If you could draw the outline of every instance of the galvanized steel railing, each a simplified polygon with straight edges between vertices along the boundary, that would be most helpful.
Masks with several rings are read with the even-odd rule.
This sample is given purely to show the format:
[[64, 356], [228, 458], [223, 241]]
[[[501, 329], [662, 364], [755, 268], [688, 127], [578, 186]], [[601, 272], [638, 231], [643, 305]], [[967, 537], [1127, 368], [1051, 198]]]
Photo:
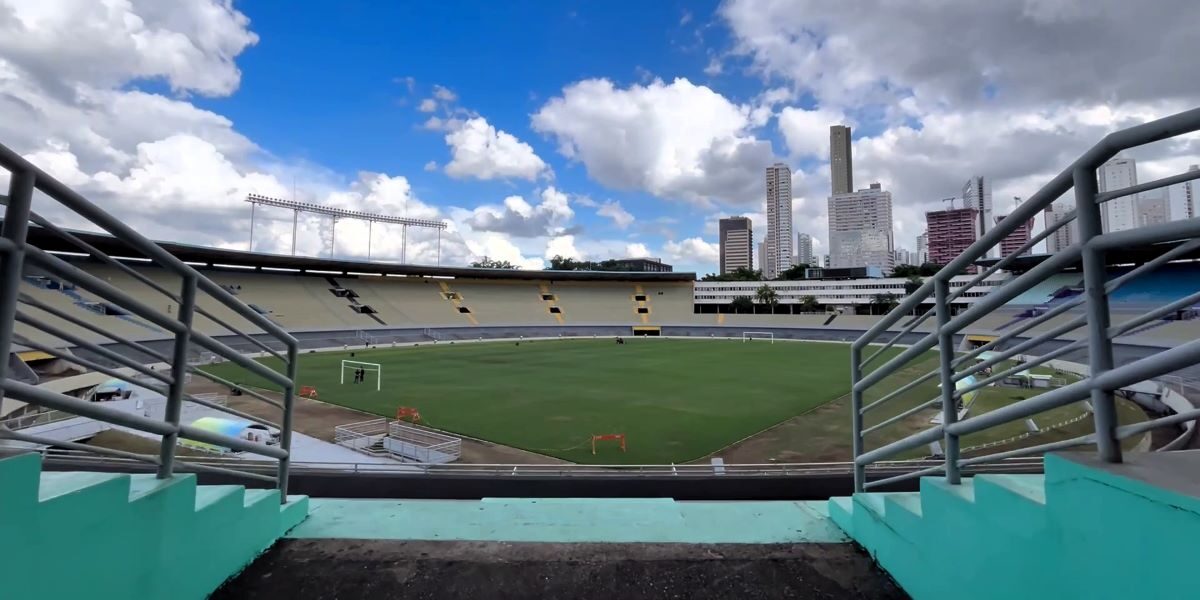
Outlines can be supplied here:
[[[1114, 367], [1111, 341], [1156, 319], [1200, 302], [1199, 291], [1115, 326], [1111, 325], [1108, 295], [1126, 283], [1200, 247], [1200, 217], [1104, 234], [1100, 223], [1103, 202], [1199, 178], [1198, 170], [1104, 193], [1098, 191], [1097, 170], [1120, 151], [1200, 130], [1200, 108], [1109, 134], [909, 296], [852, 344], [851, 359], [853, 448], [856, 492], [923, 475], [943, 473], [949, 483], [957, 484], [964, 467], [1094, 443], [1103, 461], [1121, 462], [1120, 440], [1160, 427], [1200, 419], [1200, 408], [1132, 425], [1118, 426], [1113, 391], [1200, 362], [1200, 339], [1133, 362]], [[1094, 433], [1060, 441], [965, 459], [960, 456], [959, 439], [966, 435], [1087, 399], [1094, 414]], [[1085, 293], [1008, 330], [989, 343], [956, 357], [953, 337], [1040, 282], [1081, 261]], [[1084, 347], [1088, 353], [1090, 375], [1082, 380], [958, 422], [957, 403], [964, 395]], [[1072, 221], [1078, 224], [1079, 241], [990, 292], [957, 315], [952, 315], [951, 302]], [[976, 275], [968, 284], [951, 293], [949, 279], [963, 272], [1016, 229], [1073, 188], [1076, 209], [1013, 252]], [[881, 479], [866, 480], [867, 466], [940, 440], [945, 459], [932, 466]], [[1105, 252], [1117, 248], [1168, 242], [1179, 242], [1160, 256], [1111, 281], [1105, 275]], [[942, 423], [869, 451], [864, 437], [940, 403]], [[935, 378], [940, 384], [939, 396], [865, 429], [863, 415]], [[935, 347], [939, 355], [939, 368], [909, 381], [864, 406], [864, 392]], [[954, 384], [1085, 325], [1086, 337], [958, 389]], [[936, 317], [936, 329], [867, 374], [863, 369], [932, 316]], [[1019, 336], [1080, 305], [1087, 312], [1061, 325], [1024, 339]], [[886, 332], [932, 297], [933, 308], [902, 327], [898, 333], [883, 341]], [[974, 362], [986, 351], [995, 352], [985, 360]]]
[[[9, 194], [0, 198], [6, 208], [0, 235], [0, 359], [0, 385], [5, 397], [41, 407], [86, 417], [162, 436], [158, 456], [55, 440], [33, 435], [0, 424], [0, 439], [78, 450], [115, 458], [156, 463], [158, 477], [167, 478], [178, 468], [228, 473], [275, 483], [286, 498], [292, 428], [291, 423], [298, 348], [296, 339], [197, 271], [10, 150], [0, 144], [0, 166], [10, 174]], [[162, 421], [88, 402], [13, 379], [8, 371], [8, 359], [15, 343], [161, 394], [167, 399]], [[22, 277], [33, 272], [73, 284], [160, 329], [175, 341], [170, 356], [108, 330], [92, 315], [62, 309], [21, 291]], [[138, 252], [153, 265], [178, 278], [177, 293], [65, 231], [31, 209], [36, 189], [61, 208], [103, 229]], [[58, 235], [93, 259], [118, 270], [179, 306], [174, 315], [161, 312], [123, 290], [76, 267], [61, 258], [25, 242], [31, 225]], [[209, 431], [180, 422], [183, 402], [190, 402], [278, 430], [279, 444], [262, 444]], [[272, 458], [279, 464], [272, 475], [201, 463], [183, 465], [175, 452], [180, 438]], [[189, 365], [188, 357], [195, 347], [235, 363], [277, 385], [282, 392], [282, 402]], [[186, 393], [185, 382], [193, 374], [266, 402], [281, 411], [278, 423], [230, 408], [203, 396]], [[244, 339], [284, 362], [284, 374], [276, 372], [193, 327], [196, 315]], [[198, 294], [223, 306], [286, 347], [284, 354], [198, 305]], [[142, 361], [110, 350], [101, 344], [117, 342], [144, 354]], [[135, 376], [69, 351], [67, 347], [88, 352], [130, 370]], [[18, 322], [28, 332], [37, 331], [62, 341], [51, 344], [16, 332]], [[167, 363], [167, 370], [155, 370], [146, 364]], [[70, 330], [54, 325], [55, 320], [71, 324]]]

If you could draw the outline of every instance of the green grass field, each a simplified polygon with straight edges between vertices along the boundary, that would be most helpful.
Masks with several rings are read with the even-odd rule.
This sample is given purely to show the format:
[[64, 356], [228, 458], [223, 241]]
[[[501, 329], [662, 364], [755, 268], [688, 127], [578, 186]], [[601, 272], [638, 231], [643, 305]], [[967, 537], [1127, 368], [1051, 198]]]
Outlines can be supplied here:
[[[774, 425], [789, 421], [740, 454], [734, 452], [736, 462], [850, 460], [849, 344], [696, 339], [629, 338], [624, 346], [607, 339], [447, 344], [355, 351], [353, 359], [382, 364], [383, 390], [376, 392], [373, 375], [365, 384], [339, 384], [341, 360], [352, 358], [349, 351], [302, 354], [298, 383], [318, 387], [320, 400], [391, 418], [399, 406], [417, 407], [428, 426], [581, 463], [602, 464], [682, 463], [697, 460]], [[1026, 428], [1019, 420], [964, 437], [963, 448], [1005, 440], [1004, 450], [1078, 436], [1091, 431], [1091, 419], [1057, 428], [1051, 427], [1084, 413], [1081, 403], [1035, 415], [1034, 420], [1045, 432], [1014, 441]], [[911, 380], [937, 368], [937, 354], [928, 351], [865, 392], [868, 404]], [[939, 395], [936, 379], [927, 381], [864, 416], [869, 427]], [[866, 448], [875, 448], [927, 428], [936, 409], [926, 409], [867, 436]], [[978, 415], [1037, 394], [1043, 390], [991, 387], [983, 389], [970, 414]], [[265, 387], [267, 383], [228, 363], [209, 367], [214, 373], [236, 382]], [[626, 433], [629, 448], [623, 453], [612, 443], [602, 443], [596, 456], [591, 453], [592, 434]], [[1122, 424], [1146, 419], [1143, 412], [1123, 399], [1117, 403]], [[894, 348], [866, 368], [869, 373], [900, 351]], [[919, 447], [896, 458], [920, 458], [928, 451]], [[273, 359], [262, 362], [276, 369], [281, 364]]]
[[[418, 408], [425, 422], [433, 427], [583, 463], [635, 464], [689, 462], [848, 392], [849, 346], [841, 344], [712, 340], [675, 340], [640, 338], [618, 346], [610, 339], [492, 343], [442, 344], [355, 352], [354, 359], [383, 364], [383, 390], [376, 393], [373, 383], [338, 385], [340, 361], [349, 358], [350, 351], [302, 355], [298, 382], [318, 387], [320, 400], [392, 418], [398, 405]], [[596, 456], [591, 455], [590, 436], [621, 432], [628, 436], [627, 453], [602, 443]], [[266, 387], [264, 382], [229, 363], [210, 367], [214, 373], [234, 381]], [[273, 359], [262, 362], [279, 369]]]

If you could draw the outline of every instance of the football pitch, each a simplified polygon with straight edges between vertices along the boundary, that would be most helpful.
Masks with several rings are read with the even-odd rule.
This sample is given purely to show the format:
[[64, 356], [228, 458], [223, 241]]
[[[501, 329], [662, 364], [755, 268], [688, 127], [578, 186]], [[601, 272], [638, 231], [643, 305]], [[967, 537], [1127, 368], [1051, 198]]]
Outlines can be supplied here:
[[[536, 340], [520, 342], [442, 343], [408, 347], [301, 354], [298, 384], [317, 387], [322, 401], [392, 418], [399, 406], [418, 409], [426, 426], [582, 463], [601, 464], [645, 464], [680, 463], [696, 460], [764, 429], [849, 393], [849, 344], [755, 340], [630, 338], [621, 346], [606, 338], [593, 340]], [[345, 384], [340, 383], [342, 359], [381, 364], [383, 388], [378, 392], [371, 372], [364, 383], [354, 384], [348, 369]], [[235, 382], [269, 388], [265, 381], [230, 363], [205, 368]], [[628, 442], [624, 453], [612, 442], [601, 442], [593, 456], [591, 436], [624, 433]], [[270, 357], [261, 362], [279, 370], [280, 362]]]

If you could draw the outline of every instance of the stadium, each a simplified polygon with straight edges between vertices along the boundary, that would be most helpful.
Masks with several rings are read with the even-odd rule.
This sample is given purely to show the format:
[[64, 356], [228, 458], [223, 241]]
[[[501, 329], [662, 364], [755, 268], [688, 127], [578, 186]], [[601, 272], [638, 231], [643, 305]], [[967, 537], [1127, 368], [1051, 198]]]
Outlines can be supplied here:
[[[1197, 169], [1109, 191], [1097, 189], [1097, 169], [1124, 150], [1200, 131], [1200, 108], [1110, 133], [931, 276], [860, 276], [817, 267], [802, 280], [708, 281], [654, 262], [637, 271], [492, 269], [267, 254], [150, 239], [18, 153], [0, 145], [0, 164], [8, 178], [0, 237], [0, 350], [5, 354], [0, 415], [0, 512], [7, 517], [1, 562], [14, 574], [3, 587], [14, 598], [186, 598], [402, 596], [435, 597], [449, 589], [471, 597], [879, 597], [884, 598], [1167, 597], [1190, 590], [1191, 545], [1200, 533], [1200, 494], [1195, 483], [1200, 453], [1200, 217], [1105, 232], [1099, 212], [1104, 203], [1200, 178]], [[331, 216], [442, 230], [440, 223], [251, 196], [246, 201]], [[1003, 249], [1008, 234], [1064, 196], [1076, 209], [1017, 247]], [[1077, 239], [1059, 252], [1034, 255], [1032, 248], [1069, 225]]]

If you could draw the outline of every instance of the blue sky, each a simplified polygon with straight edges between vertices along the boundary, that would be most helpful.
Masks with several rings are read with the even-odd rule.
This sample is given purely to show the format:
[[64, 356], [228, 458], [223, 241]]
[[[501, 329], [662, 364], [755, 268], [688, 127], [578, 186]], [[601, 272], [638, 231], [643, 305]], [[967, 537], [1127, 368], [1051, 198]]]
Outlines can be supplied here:
[[[1027, 0], [1021, 3], [857, 0], [728, 0], [700, 2], [228, 2], [224, 0], [0, 0], [0, 141], [156, 239], [246, 249], [251, 235], [246, 194], [260, 193], [358, 210], [445, 220], [449, 225], [440, 256], [444, 264], [465, 264], [486, 256], [537, 269], [555, 253], [590, 259], [638, 255], [659, 256], [684, 271], [710, 272], [718, 268], [716, 221], [727, 214], [749, 215], [758, 241], [765, 235], [763, 168], [778, 160], [792, 167], [794, 229], [813, 235], [817, 253], [825, 252], [829, 125], [853, 125], [855, 187], [878, 182], [893, 195], [895, 247], [913, 249], [927, 210], [935, 210], [972, 175], [990, 176], [999, 211], [1015, 196], [1028, 197], [1105, 133], [1199, 105], [1200, 3], [1188, 0], [1130, 3], [1126, 0]], [[335, 239], [328, 221], [302, 217], [297, 252], [366, 258], [365, 224], [342, 220]], [[1191, 136], [1133, 151], [1142, 180], [1169, 175], [1200, 162], [1200, 140]], [[292, 216], [267, 213], [257, 216], [253, 251], [289, 252]], [[429, 264], [438, 258], [435, 237], [416, 232], [407, 239], [409, 261]], [[399, 258], [398, 231], [374, 229], [373, 258]]]

